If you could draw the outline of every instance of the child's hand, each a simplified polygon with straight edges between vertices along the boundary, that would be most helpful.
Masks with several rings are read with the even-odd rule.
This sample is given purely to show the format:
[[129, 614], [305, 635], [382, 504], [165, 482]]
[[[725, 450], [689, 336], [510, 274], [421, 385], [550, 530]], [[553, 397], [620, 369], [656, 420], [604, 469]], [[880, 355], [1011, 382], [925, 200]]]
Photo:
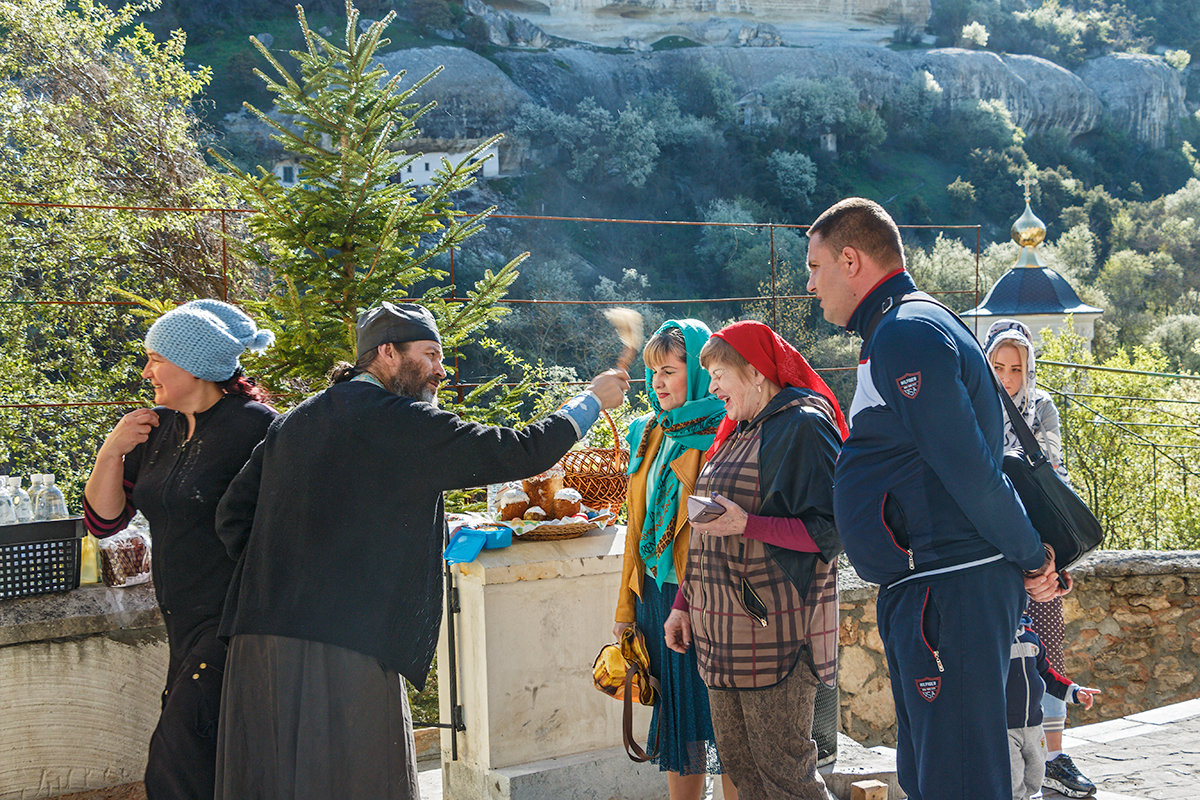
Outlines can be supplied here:
[[1084, 706], [1085, 709], [1091, 709], [1094, 703], [1094, 696], [1101, 693], [1099, 689], [1084, 687], [1080, 687], [1076, 689], [1076, 702]]

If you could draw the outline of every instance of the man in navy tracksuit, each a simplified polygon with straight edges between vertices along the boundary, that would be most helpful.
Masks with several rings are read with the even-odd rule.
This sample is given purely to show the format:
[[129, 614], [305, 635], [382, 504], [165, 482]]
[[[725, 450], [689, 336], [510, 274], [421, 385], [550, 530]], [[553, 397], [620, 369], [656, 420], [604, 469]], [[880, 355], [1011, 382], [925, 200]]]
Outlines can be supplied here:
[[899, 231], [888, 213], [871, 201], [851, 197], [826, 210], [810, 227], [808, 290], [818, 295], [826, 320], [863, 335], [857, 386], [850, 413], [851, 429], [835, 468], [834, 515], [848, 556], [861, 578], [880, 584], [877, 608], [897, 713], [898, 779], [911, 800], [1009, 800], [1011, 791], [1005, 703], [1005, 683], [1013, 634], [1029, 593], [1039, 600], [1055, 596], [1057, 574], [1010, 483], [1002, 476], [1003, 412], [990, 368], [972, 334], [945, 309], [927, 301], [898, 302], [917, 289], [906, 270]]

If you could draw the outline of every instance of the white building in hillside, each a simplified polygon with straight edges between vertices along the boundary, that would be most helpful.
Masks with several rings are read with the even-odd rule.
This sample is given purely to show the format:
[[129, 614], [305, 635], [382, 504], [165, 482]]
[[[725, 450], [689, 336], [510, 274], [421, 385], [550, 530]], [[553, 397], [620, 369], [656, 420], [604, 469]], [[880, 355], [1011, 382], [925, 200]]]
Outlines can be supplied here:
[[777, 120], [766, 102], [762, 91], [755, 89], [745, 94], [734, 103], [735, 107], [742, 116], [742, 125], [749, 128], [762, 127], [775, 124]]
[[298, 184], [301, 168], [300, 161], [294, 157], [289, 156], [276, 162], [272, 169], [273, 174], [277, 177], [281, 185], [285, 188], [290, 188]]
[[454, 150], [425, 149], [405, 167], [401, 177], [412, 180], [416, 185], [422, 186], [432, 184], [434, 175], [445, 160], [454, 166], [468, 160], [472, 163], [483, 161], [482, 166], [475, 175], [480, 179], [487, 179], [500, 175], [498, 144], [494, 142], [474, 156], [470, 155], [480, 142], [468, 142], [458, 141]]
[[[454, 167], [467, 160], [472, 163], [483, 161], [482, 166], [476, 173], [477, 178], [486, 179], [498, 176], [500, 172], [498, 143], [494, 142], [475, 155], [471, 155], [483, 140], [419, 140], [409, 144], [409, 152], [418, 151], [416, 157], [403, 167], [397, 178], [413, 182], [417, 186], [432, 185], [434, 176], [445, 159]], [[285, 189], [303, 183], [303, 164], [296, 156], [289, 155], [274, 164], [272, 171]]]

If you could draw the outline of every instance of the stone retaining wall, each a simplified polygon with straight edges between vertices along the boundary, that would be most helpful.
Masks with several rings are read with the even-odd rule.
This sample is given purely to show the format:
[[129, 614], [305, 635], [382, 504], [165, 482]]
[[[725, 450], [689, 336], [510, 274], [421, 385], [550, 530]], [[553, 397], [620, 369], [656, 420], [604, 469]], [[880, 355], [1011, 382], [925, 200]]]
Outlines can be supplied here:
[[[0, 740], [0, 800], [30, 800], [128, 784], [141, 780], [146, 765], [147, 745], [158, 718], [168, 662], [168, 645], [151, 583], [112, 590], [98, 584], [67, 593], [8, 599], [0, 602], [0, 707], [3, 711]], [[104, 796], [131, 800], [144, 794], [137, 785]]]
[[[1065, 662], [1069, 678], [1104, 691], [1091, 711], [1072, 706], [1069, 724], [1088, 724], [1200, 696], [1200, 552], [1098, 551], [1071, 571], [1077, 582], [1074, 591], [1063, 599], [1066, 634]], [[876, 586], [862, 582], [850, 569], [843, 570], [841, 581], [840, 682], [842, 731], [866, 745], [895, 744], [895, 715], [875, 612]]]

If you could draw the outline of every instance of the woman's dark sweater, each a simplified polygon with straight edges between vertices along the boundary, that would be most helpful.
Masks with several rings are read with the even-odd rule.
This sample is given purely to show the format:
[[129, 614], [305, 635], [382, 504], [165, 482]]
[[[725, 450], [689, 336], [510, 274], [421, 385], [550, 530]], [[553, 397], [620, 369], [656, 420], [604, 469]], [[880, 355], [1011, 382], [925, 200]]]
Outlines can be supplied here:
[[162, 407], [155, 408], [160, 424], [151, 430], [148, 440], [134, 448], [124, 459], [125, 508], [117, 520], [101, 518], [84, 499], [85, 527], [100, 538], [122, 531], [139, 509], [151, 525], [153, 576], [157, 600], [164, 614], [194, 623], [220, 616], [234, 564], [216, 534], [214, 520], [219, 500], [277, 414], [273, 410], [242, 395], [226, 395], [208, 410], [195, 415], [195, 431], [189, 441], [185, 414]]

